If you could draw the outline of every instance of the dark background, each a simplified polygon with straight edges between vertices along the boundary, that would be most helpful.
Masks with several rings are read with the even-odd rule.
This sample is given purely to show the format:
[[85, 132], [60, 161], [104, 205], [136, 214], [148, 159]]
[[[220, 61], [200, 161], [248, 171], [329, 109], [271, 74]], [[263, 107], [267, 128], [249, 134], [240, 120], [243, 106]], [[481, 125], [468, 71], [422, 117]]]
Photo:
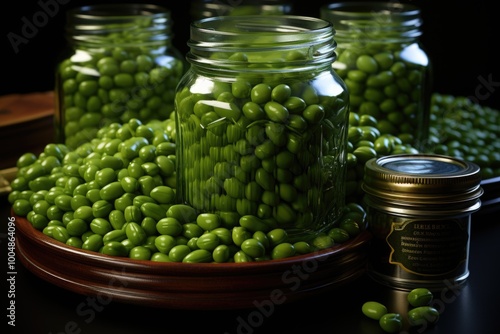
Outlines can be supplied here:
[[[464, 1], [450, 1], [416, 0], [414, 1], [399, 1], [412, 3], [420, 7], [424, 23], [421, 43], [432, 61], [433, 67], [433, 91], [444, 94], [473, 97], [482, 104], [500, 109], [500, 74], [498, 70], [499, 52], [493, 50], [498, 48], [499, 18], [491, 3], [486, 0]], [[0, 11], [1, 43], [0, 94], [19, 93], [52, 90], [54, 85], [53, 75], [55, 62], [65, 43], [63, 30], [65, 22], [65, 13], [69, 8], [102, 2], [89, 0], [16, 0], [3, 2]], [[158, 1], [150, 0], [149, 3], [162, 5], [172, 11], [174, 38], [174, 46], [184, 54], [188, 51], [186, 44], [189, 37], [190, 1]], [[21, 35], [24, 19], [33, 22], [33, 16], [42, 10], [41, 3], [57, 5], [57, 10], [27, 43], [19, 45], [19, 52], [15, 53], [8, 37], [9, 32]], [[316, 0], [300, 1], [292, 1], [295, 9], [294, 14], [319, 17], [319, 6], [333, 2]], [[244, 3], [244, 0], [230, 0], [232, 4]], [[109, 0], [105, 2], [119, 3], [134, 2]]]

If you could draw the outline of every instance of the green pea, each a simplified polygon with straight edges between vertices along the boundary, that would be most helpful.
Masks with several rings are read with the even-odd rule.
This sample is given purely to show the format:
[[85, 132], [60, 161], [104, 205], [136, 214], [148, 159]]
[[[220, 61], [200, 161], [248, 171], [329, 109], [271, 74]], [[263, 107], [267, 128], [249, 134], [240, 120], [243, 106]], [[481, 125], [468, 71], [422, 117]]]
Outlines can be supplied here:
[[171, 206], [170, 206], [166, 213], [166, 217], [171, 217], [176, 219], [182, 224], [188, 223], [196, 221], [197, 215], [196, 211], [193, 207], [183, 204], [175, 204]]
[[410, 326], [414, 326], [425, 325], [429, 324], [433, 325], [437, 323], [439, 319], [440, 315], [437, 309], [430, 306], [420, 306], [412, 309], [408, 311], [408, 319]]
[[213, 261], [212, 254], [210, 251], [203, 249], [198, 249], [192, 251], [185, 256], [182, 260], [183, 263], [208, 263]]
[[109, 221], [103, 218], [94, 218], [90, 223], [90, 229], [96, 234], [103, 236], [112, 230], [112, 227]]
[[217, 235], [218, 238], [221, 244], [227, 245], [231, 245], [232, 243], [232, 231], [224, 227], [219, 227], [210, 231], [210, 233]]
[[[156, 262], [174, 262], [170, 259], [169, 255], [158, 252], [151, 255], [151, 261]], [[174, 261], [177, 262], [181, 262], [179, 261]]]
[[292, 91], [291, 90], [290, 86], [289, 86], [285, 84], [278, 84], [277, 86], [272, 89], [271, 96], [272, 100], [277, 102], [281, 104], [288, 100], [291, 96]]
[[84, 241], [82, 245], [82, 249], [87, 250], [98, 252], [101, 247], [103, 247], [103, 236], [99, 234], [93, 234], [89, 236]]
[[160, 204], [173, 204], [175, 200], [175, 191], [170, 187], [162, 185], [163, 186], [157, 186], [151, 190], [150, 195], [150, 197]]
[[196, 245], [199, 249], [202, 249], [210, 251], [214, 251], [216, 247], [220, 245], [220, 240], [217, 234], [213, 233], [206, 233], [197, 238]]
[[149, 237], [150, 236], [157, 235], [157, 233], [156, 226], [157, 222], [154, 218], [150, 217], [144, 217], [140, 225], [144, 230], [148, 236]]
[[176, 240], [173, 236], [169, 235], [161, 235], [156, 237], [154, 243], [159, 252], [166, 254], [168, 254], [173, 247], [176, 246]]
[[137, 223], [135, 222], [130, 222], [126, 225], [125, 230], [127, 237], [131, 242], [133, 244], [137, 246], [137, 245], [141, 245], [146, 241], [147, 235], [143, 228]]
[[332, 238], [335, 244], [336, 243], [342, 243], [348, 241], [350, 238], [350, 236], [348, 232], [344, 229], [338, 227], [334, 227], [328, 231], [328, 236]]
[[271, 254], [271, 258], [274, 259], [279, 259], [291, 257], [295, 255], [296, 251], [293, 244], [286, 242], [284, 242], [277, 245], [272, 249]]
[[207, 231], [211, 231], [217, 228], [221, 225], [220, 219], [218, 215], [210, 213], [202, 213], [197, 216], [196, 221], [196, 222], [203, 230]]
[[109, 213], [108, 218], [111, 225], [115, 230], [121, 230], [125, 223], [126, 223], [126, 219], [123, 211], [116, 209], [114, 209]]
[[265, 247], [259, 240], [252, 238], [243, 241], [240, 247], [243, 252], [249, 256], [253, 258], [258, 258], [264, 256], [266, 252], [266, 248]]
[[200, 226], [195, 223], [186, 223], [182, 225], [183, 231], [182, 235], [189, 239], [195, 237], [200, 237], [204, 232], [204, 231]]
[[432, 302], [433, 298], [433, 294], [429, 289], [425, 288], [415, 288], [408, 293], [407, 299], [410, 305], [414, 307], [426, 306], [428, 305]]
[[282, 105], [277, 102], [273, 101], [268, 101], [264, 106], [264, 110], [266, 114], [270, 120], [276, 122], [285, 123], [287, 120], [289, 116], [289, 111]]
[[117, 256], [123, 257], [128, 255], [128, 252], [126, 248], [121, 242], [117, 241], [109, 241], [108, 243], [104, 244], [101, 250], [101, 253], [108, 255]]
[[40, 231], [41, 231], [48, 225], [49, 221], [47, 217], [41, 214], [34, 213], [34, 211], [31, 211], [29, 212], [33, 214], [30, 216], [28, 212], [27, 218], [30, 221], [34, 228]]
[[233, 259], [235, 263], [252, 262], [253, 260], [252, 258], [242, 251], [238, 251], [233, 255]]
[[335, 243], [333, 238], [329, 235], [319, 235], [315, 237], [312, 242], [313, 246], [317, 248], [318, 249], [326, 249], [333, 246], [334, 244]]
[[147, 203], [143, 203], [140, 207], [143, 217], [150, 217], [157, 221], [161, 219], [166, 217], [166, 212], [165, 208], [155, 203], [149, 202]]
[[308, 242], [304, 241], [298, 241], [294, 243], [293, 244], [297, 254], [307, 254], [311, 252], [312, 252], [312, 248], [310, 244]]
[[356, 62], [356, 66], [361, 70], [368, 73], [373, 74], [378, 72], [378, 65], [375, 59], [372, 57], [368, 55], [362, 55], [357, 58]]
[[102, 200], [111, 201], [113, 201], [122, 196], [125, 192], [120, 182], [119, 181], [115, 181], [110, 183], [103, 186], [99, 193]]
[[28, 212], [32, 211], [32, 207], [29, 201], [25, 199], [17, 199], [14, 203], [12, 207], [13, 210], [16, 215], [21, 216], [27, 216]]
[[263, 104], [271, 100], [272, 89], [269, 85], [262, 83], [255, 85], [251, 90], [251, 101], [257, 104]]
[[181, 223], [176, 219], [172, 217], [161, 218], [157, 223], [156, 226], [157, 231], [162, 235], [178, 236], [179, 235], [184, 232], [183, 231], [183, 227]]
[[243, 115], [250, 120], [254, 121], [264, 119], [266, 114], [265, 113], [264, 109], [257, 103], [253, 101], [248, 101], [250, 102], [245, 103], [242, 108]]
[[89, 227], [88, 223], [85, 220], [77, 218], [75, 218], [68, 222], [69, 223], [65, 226], [67, 231], [70, 236], [80, 236], [87, 231], [88, 231]]
[[380, 317], [379, 322], [380, 327], [386, 332], [389, 333], [395, 333], [400, 332], [403, 326], [403, 322], [402, 317], [400, 314], [396, 313], [386, 313]]
[[78, 237], [70, 237], [66, 242], [67, 245], [73, 247], [82, 249], [83, 241]]
[[191, 252], [191, 250], [188, 245], [178, 244], [172, 248], [168, 253], [168, 257], [171, 261], [176, 262], [182, 262], [185, 257]]
[[152, 253], [150, 249], [146, 247], [142, 246], [134, 246], [129, 252], [129, 256], [131, 259], [138, 260], [150, 260], [152, 255]]
[[51, 233], [53, 238], [65, 244], [70, 237], [70, 236], [68, 232], [64, 226], [54, 226], [54, 228]]
[[387, 307], [384, 305], [378, 302], [374, 301], [366, 301], [362, 306], [362, 313], [369, 318], [376, 320], [380, 320], [382, 316], [388, 313]]
[[359, 234], [361, 230], [361, 227], [359, 222], [352, 218], [348, 218], [343, 220], [339, 223], [339, 227], [343, 229], [348, 232], [348, 233], [351, 237], [355, 236]]
[[228, 246], [224, 244], [220, 245], [219, 245], [213, 250], [212, 255], [213, 260], [217, 263], [223, 263], [228, 262], [228, 261], [230, 257], [230, 250]]
[[302, 113], [302, 112], [306, 107], [307, 106], [305, 101], [301, 98], [296, 96], [290, 96], [283, 104], [285, 108], [287, 108], [291, 114], [297, 114]]
[[251, 238], [252, 234], [245, 228], [241, 226], [237, 226], [232, 229], [232, 238], [233, 242], [236, 246], [240, 247], [243, 242], [247, 239]]
[[277, 228], [276, 228], [266, 233], [269, 240], [271, 246], [273, 247], [281, 243], [287, 242], [288, 240], [288, 234], [285, 229]]
[[126, 234], [124, 230], [120, 229], [121, 230], [112, 230], [103, 235], [103, 243], [105, 244], [112, 241], [116, 241], [120, 242], [126, 239], [127, 238]]

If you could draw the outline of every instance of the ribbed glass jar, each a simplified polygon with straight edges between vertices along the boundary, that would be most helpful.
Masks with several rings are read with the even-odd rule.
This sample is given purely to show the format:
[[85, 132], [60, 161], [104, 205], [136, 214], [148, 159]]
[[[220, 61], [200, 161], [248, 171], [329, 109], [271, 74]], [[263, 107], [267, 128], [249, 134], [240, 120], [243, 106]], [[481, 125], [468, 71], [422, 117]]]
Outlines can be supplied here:
[[270, 15], [293, 14], [293, 4], [291, 1], [273, 0], [266, 0], [262, 1], [252, 0], [196, 0], [191, 2], [190, 11], [191, 18], [194, 20], [218, 16], [231, 16], [254, 15]]
[[62, 56], [56, 71], [56, 138], [72, 149], [95, 138], [98, 129], [114, 122], [125, 123], [134, 118], [144, 122], [154, 119], [167, 119], [173, 113], [175, 88], [184, 72], [184, 59], [172, 45], [171, 19], [169, 10], [158, 6], [142, 4], [121, 4], [119, 5], [95, 5], [76, 8], [68, 12], [66, 26], [67, 49]]
[[407, 290], [420, 287], [436, 290], [462, 285], [470, 275], [468, 270], [471, 223], [471, 214], [480, 209], [483, 190], [480, 185], [481, 177], [480, 168], [472, 163], [448, 156], [429, 154], [403, 154], [371, 159], [365, 165], [365, 172], [362, 187], [366, 194], [364, 200], [367, 210], [368, 229], [373, 235], [367, 273], [376, 280], [387, 285]]
[[326, 5], [321, 8], [321, 18], [332, 22], [336, 32], [338, 60], [333, 64], [334, 68], [347, 85], [350, 95], [351, 112], [361, 115], [367, 114], [376, 118], [381, 134], [390, 134], [398, 136], [405, 143], [420, 151], [424, 151], [427, 145], [429, 128], [432, 74], [430, 61], [420, 42], [422, 22], [420, 9], [413, 5], [394, 2], [341, 2]]
[[179, 202], [191, 205], [200, 212], [218, 212], [227, 227], [242, 226], [266, 231], [276, 228], [284, 228], [292, 239], [306, 239], [329, 227], [340, 218], [345, 201], [346, 154], [348, 114], [348, 95], [345, 85], [332, 69], [335, 53], [334, 31], [330, 22], [315, 18], [281, 15], [277, 16], [223, 16], [196, 21], [192, 24], [187, 59], [191, 66], [179, 84], [175, 102], [176, 118], [178, 178], [177, 191]]

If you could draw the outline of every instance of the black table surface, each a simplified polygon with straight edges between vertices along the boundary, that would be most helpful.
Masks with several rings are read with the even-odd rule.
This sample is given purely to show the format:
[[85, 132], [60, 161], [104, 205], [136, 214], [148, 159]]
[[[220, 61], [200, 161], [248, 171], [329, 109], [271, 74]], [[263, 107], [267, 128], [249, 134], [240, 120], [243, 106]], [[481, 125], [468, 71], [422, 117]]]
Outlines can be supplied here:
[[[161, 309], [117, 302], [109, 299], [98, 299], [73, 293], [46, 282], [30, 272], [17, 260], [15, 264], [15, 296], [8, 296], [14, 287], [5, 285], [2, 291], [3, 300], [2, 333], [42, 334], [101, 334], [118, 333], [122, 334], [169, 333], [210, 333], [233, 334], [274, 333], [314, 333], [384, 334], [376, 321], [366, 318], [361, 312], [361, 305], [370, 299], [384, 303], [391, 312], [407, 312], [406, 292], [396, 290], [378, 284], [365, 275], [336, 289], [317, 296], [282, 305], [268, 304], [250, 309], [204, 311]], [[460, 289], [447, 289], [435, 294], [434, 305], [440, 313], [440, 318], [435, 326], [405, 327], [400, 333], [456, 334], [497, 333], [500, 290], [498, 276], [498, 255], [500, 251], [500, 203], [485, 207], [472, 215], [469, 263], [470, 275], [465, 285]], [[9, 283], [6, 232], [11, 209], [4, 195], [0, 200], [1, 218], [0, 244], [4, 276], [1, 284]], [[10, 325], [8, 302], [15, 300], [15, 327]]]

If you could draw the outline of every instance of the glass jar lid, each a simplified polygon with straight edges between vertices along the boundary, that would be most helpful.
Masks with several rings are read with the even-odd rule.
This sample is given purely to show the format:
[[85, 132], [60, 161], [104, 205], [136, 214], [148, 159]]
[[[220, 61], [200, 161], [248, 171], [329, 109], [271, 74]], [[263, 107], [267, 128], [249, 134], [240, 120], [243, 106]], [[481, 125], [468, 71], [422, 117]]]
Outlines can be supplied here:
[[477, 202], [483, 191], [480, 185], [481, 180], [480, 169], [476, 164], [456, 158], [447, 156], [430, 154], [401, 154], [371, 159], [365, 165], [364, 175], [362, 187], [366, 194], [387, 200], [409, 204], [426, 204], [435, 205]]

